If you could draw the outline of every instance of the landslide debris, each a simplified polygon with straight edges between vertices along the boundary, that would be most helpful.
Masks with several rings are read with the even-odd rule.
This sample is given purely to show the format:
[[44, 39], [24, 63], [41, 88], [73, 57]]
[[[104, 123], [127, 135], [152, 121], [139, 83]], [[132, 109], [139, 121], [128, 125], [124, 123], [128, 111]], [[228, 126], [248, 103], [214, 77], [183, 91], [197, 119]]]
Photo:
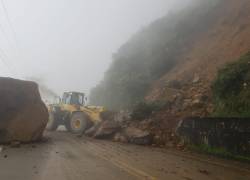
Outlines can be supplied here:
[[[155, 121], [151, 119], [143, 120], [136, 120], [131, 117], [131, 113], [127, 112], [118, 112], [113, 114], [113, 117], [109, 116], [109, 119], [105, 119], [105, 120], [95, 125], [86, 131], [85, 134], [87, 136], [99, 139], [106, 139], [124, 143], [130, 143], [140, 145], [165, 145], [165, 142], [171, 138], [172, 138], [172, 129], [168, 129], [160, 128], [162, 122], [158, 121]], [[161, 127], [166, 127], [163, 123]], [[173, 127], [175, 126], [171, 125]]]
[[26, 143], [36, 141], [41, 139], [45, 128], [48, 121], [48, 113], [47, 109], [40, 96], [37, 84], [33, 82], [1, 77], [0, 80], [0, 135], [0, 143], [5, 143], [18, 142]]

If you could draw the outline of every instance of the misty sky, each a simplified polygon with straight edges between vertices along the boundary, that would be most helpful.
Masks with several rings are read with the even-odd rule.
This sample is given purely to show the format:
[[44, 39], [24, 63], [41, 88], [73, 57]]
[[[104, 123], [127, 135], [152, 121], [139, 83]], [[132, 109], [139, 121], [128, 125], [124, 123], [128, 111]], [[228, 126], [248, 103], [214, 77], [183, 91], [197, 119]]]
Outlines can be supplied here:
[[61, 94], [64, 90], [88, 91], [98, 83], [107, 69], [111, 61], [112, 54], [137, 31], [154, 20], [167, 14], [170, 9], [184, 4], [190, 0], [89, 0], [3, 0], [11, 23], [9, 23], [5, 12], [3, 6], [0, 7], [0, 57], [2, 60], [0, 63], [0, 75], [22, 78], [29, 77], [33, 77], [41, 79], [52, 89]]

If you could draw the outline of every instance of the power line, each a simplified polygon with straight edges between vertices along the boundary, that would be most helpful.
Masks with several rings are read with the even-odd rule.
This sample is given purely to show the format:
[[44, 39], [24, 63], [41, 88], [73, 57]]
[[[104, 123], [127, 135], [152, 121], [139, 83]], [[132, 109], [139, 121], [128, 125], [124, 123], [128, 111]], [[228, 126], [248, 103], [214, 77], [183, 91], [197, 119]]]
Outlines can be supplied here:
[[[0, 23], [0, 30], [3, 34], [3, 35], [10, 45], [12, 46], [12, 44], [7, 35], [2, 25]], [[1, 49], [0, 50], [6, 57], [7, 57], [6, 53]]]
[[[11, 67], [13, 63], [12, 62], [9, 58], [8, 56], [3, 49], [0, 48], [0, 52], [2, 55], [0, 58], [3, 63], [9, 70], [9, 71], [13, 72], [10, 70], [10, 65]], [[0, 30], [5, 38], [8, 42], [10, 45], [11, 47], [12, 45], [12, 44], [8, 37], [6, 32], [1, 24], [0, 25]], [[9, 63], [6, 62], [8, 61]]]
[[[3, 49], [0, 48], [0, 53], [3, 55], [0, 55], [0, 58], [3, 63], [10, 72], [11, 73], [13, 74], [13, 70], [12, 72], [10, 65], [11, 66], [9, 63], [10, 63], [12, 64], [11, 60], [9, 58]], [[5, 31], [4, 30], [4, 29], [0, 23], [0, 30], [3, 34], [6, 39], [11, 46], [11, 43], [9, 39], [8, 40], [7, 35]], [[9, 62], [8, 64], [7, 61]]]
[[[4, 51], [4, 50], [0, 48], [0, 53], [1, 53], [3, 58], [8, 60], [5, 62], [9, 61], [11, 64], [11, 62], [7, 55]], [[8, 62], [8, 64], [9, 64], [9, 63]]]
[[8, 11], [5, 5], [4, 0], [1, 0], [1, 4], [3, 8], [7, 21], [12, 32], [13, 36], [13, 37], [16, 43], [18, 44], [17, 41], [18, 43], [16, 33], [14, 29], [10, 19], [9, 16]]
[[[12, 69], [11, 66], [10, 66], [2, 55], [0, 55], [0, 58], [2, 62], [11, 74], [14, 74]], [[2, 51], [1, 48], [0, 51]]]
[[5, 38], [9, 45], [12, 46], [12, 42], [11, 41], [8, 37], [8, 35], [4, 29], [5, 28], [1, 25], [3, 24], [0, 24], [0, 30]]
[[[15, 48], [18, 54], [20, 55], [20, 47], [19, 49], [17, 38], [16, 33], [12, 24], [9, 16], [8, 11], [5, 5], [4, 0], [1, 0], [1, 4], [4, 11], [4, 13], [5, 15], [10, 29], [13, 37], [14, 43], [16, 47], [17, 48]], [[7, 63], [6, 63], [5, 59], [1, 58], [5, 63], [8, 67], [9, 70], [10, 68], [10, 66], [14, 68], [14, 65], [13, 64], [6, 54], [1, 48], [0, 51], [5, 57], [7, 57], [8, 60], [11, 65], [10, 65]], [[12, 47], [12, 44], [7, 35], [4, 29], [1, 25], [0, 23], [0, 29], [3, 33], [6, 39]]]

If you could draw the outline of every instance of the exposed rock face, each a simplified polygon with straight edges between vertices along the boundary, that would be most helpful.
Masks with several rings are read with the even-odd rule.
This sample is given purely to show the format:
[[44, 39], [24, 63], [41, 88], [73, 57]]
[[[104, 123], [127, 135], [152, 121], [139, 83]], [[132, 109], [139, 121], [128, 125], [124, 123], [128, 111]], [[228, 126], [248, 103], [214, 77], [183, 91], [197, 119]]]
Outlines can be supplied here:
[[47, 109], [45, 105], [42, 101], [39, 93], [38, 86], [36, 83], [29, 81], [24, 81], [8, 78], [0, 78], [0, 133], [0, 143], [7, 143], [15, 141], [24, 142], [26, 143], [39, 140], [42, 136], [44, 130], [48, 121], [48, 113]]

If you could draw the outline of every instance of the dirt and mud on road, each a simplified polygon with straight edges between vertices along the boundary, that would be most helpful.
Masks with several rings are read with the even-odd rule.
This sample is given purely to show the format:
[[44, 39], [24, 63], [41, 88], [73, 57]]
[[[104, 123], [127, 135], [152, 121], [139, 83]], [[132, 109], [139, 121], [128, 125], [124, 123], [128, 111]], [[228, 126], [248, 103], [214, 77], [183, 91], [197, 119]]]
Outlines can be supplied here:
[[111, 180], [118, 180], [149, 179], [154, 180], [158, 179], [167, 180], [207, 180], [211, 179], [222, 180], [246, 180], [250, 179], [250, 166], [241, 163], [213, 158], [208, 156], [194, 155], [187, 153], [173, 151], [169, 149], [162, 149], [125, 144], [115, 143], [108, 141], [95, 140], [83, 137], [79, 138], [66, 132], [54, 132], [47, 135], [51, 138], [48, 142], [39, 144], [29, 144], [16, 148], [5, 147], [1, 152], [0, 157], [0, 179], [19, 180], [72, 180], [81, 180], [85, 179], [94, 180], [104, 179]]

